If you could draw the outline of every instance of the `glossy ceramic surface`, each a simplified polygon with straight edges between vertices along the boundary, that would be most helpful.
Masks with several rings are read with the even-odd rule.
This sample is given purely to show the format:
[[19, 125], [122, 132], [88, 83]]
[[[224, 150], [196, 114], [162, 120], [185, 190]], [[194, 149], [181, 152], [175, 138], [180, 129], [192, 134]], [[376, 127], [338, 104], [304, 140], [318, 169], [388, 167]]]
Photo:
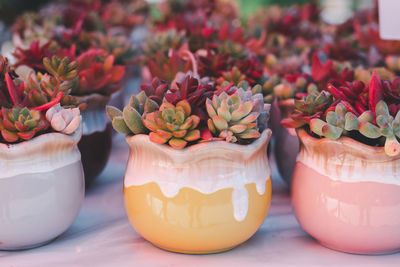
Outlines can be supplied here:
[[[274, 149], [276, 160], [277, 166], [282, 178], [286, 181], [289, 186], [291, 185], [293, 173], [296, 161], [296, 159], [300, 146], [298, 138], [294, 129], [287, 129], [278, 124], [277, 129], [276, 139]], [[288, 100], [283, 100], [279, 101], [279, 106], [281, 117], [284, 118], [288, 117], [292, 113], [294, 106], [294, 102], [292, 98]]]
[[271, 200], [271, 189], [270, 172], [266, 152], [271, 133], [269, 129], [264, 131], [261, 137], [252, 144], [244, 146], [222, 142], [203, 143], [192, 146], [183, 150], [175, 150], [169, 147], [158, 145], [149, 141], [147, 135], [138, 135], [126, 138], [131, 150], [124, 183], [124, 193], [126, 210], [129, 218], [136, 231], [146, 239], [158, 247], [176, 252], [199, 254], [225, 251], [242, 243], [252, 236], [261, 225], [268, 211]]
[[78, 145], [82, 155], [82, 163], [85, 175], [86, 188], [92, 185], [94, 180], [102, 171], [107, 163], [111, 151], [112, 137], [111, 125], [108, 120], [105, 113], [105, 107], [109, 100], [109, 97], [102, 96], [97, 94], [93, 94], [83, 99], [88, 105], [87, 109], [82, 112], [83, 134], [82, 138]]
[[311, 138], [303, 129], [299, 134], [302, 143], [300, 152], [293, 176], [292, 193], [292, 200], [296, 216], [303, 229], [323, 245], [336, 250], [352, 253], [363, 254], [385, 254], [400, 251], [400, 178], [398, 174], [400, 169], [400, 157], [391, 158], [385, 155], [382, 148], [369, 147], [346, 137], [338, 141]]
[[44, 134], [29, 141], [10, 146], [2, 145], [0, 149], [0, 164], [3, 171], [0, 175], [0, 250], [16, 250], [36, 247], [51, 241], [64, 232], [72, 223], [78, 214], [84, 198], [84, 177], [77, 144], [81, 135], [81, 130], [71, 136], [56, 133]]

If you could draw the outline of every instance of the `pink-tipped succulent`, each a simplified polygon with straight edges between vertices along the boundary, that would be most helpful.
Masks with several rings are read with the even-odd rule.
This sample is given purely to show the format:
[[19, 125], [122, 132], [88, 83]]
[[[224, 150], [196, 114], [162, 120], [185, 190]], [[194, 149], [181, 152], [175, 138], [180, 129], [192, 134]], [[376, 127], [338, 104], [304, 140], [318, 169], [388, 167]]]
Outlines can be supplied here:
[[[207, 112], [209, 117], [208, 122], [208, 127], [213, 136], [220, 138], [225, 141], [234, 143], [249, 139], [254, 139], [259, 137], [260, 133], [257, 127], [257, 120], [260, 115], [261, 111], [257, 109], [256, 103], [251, 99], [244, 99], [242, 95], [238, 92], [235, 92], [232, 96], [225, 93], [220, 94], [219, 96], [215, 95], [213, 96], [212, 100], [207, 99], [206, 106]], [[263, 103], [262, 96], [261, 97], [261, 103]]]
[[0, 114], [0, 128], [1, 134], [3, 138], [6, 142], [12, 143], [16, 142], [20, 140], [29, 140], [34, 137], [37, 133], [45, 130], [48, 128], [48, 124], [46, 120], [41, 115], [40, 111], [34, 110], [30, 110], [27, 108], [16, 107], [9, 109], [2, 107]]
[[390, 156], [394, 156], [400, 154], [400, 144], [397, 139], [400, 138], [400, 114], [399, 110], [400, 102], [400, 92], [397, 85], [400, 78], [396, 78], [393, 82], [386, 80], [382, 81], [375, 70], [368, 85], [360, 81], [347, 82], [342, 86], [336, 88], [333, 84], [329, 84], [326, 91], [319, 92], [315, 89], [304, 96], [299, 100], [295, 100], [295, 109], [290, 118], [283, 119], [281, 123], [284, 127], [295, 128], [308, 126], [311, 132], [321, 137], [333, 139], [337, 139], [343, 136], [349, 136], [373, 146], [384, 146], [386, 153]]
[[168, 143], [172, 147], [176, 149], [183, 149], [189, 142], [193, 142], [200, 139], [200, 130], [197, 128], [200, 122], [200, 117], [191, 114], [191, 108], [189, 102], [186, 100], [182, 100], [175, 105], [165, 102], [161, 105], [159, 110], [148, 114], [143, 121], [143, 125], [151, 131], [149, 137], [151, 141], [160, 144]]
[[57, 104], [47, 110], [46, 115], [45, 114], [47, 120], [50, 124], [53, 130], [69, 135], [75, 132], [79, 127], [81, 123], [81, 120], [79, 108], [68, 109], [64, 109], [60, 104]]

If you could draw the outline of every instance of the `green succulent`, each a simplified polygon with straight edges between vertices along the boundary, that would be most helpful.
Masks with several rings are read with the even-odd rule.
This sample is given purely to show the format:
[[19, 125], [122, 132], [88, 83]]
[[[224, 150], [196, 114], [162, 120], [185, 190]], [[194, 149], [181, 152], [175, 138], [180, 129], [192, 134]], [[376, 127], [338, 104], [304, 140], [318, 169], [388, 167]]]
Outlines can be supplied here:
[[221, 54], [227, 54], [234, 58], [241, 60], [245, 59], [248, 55], [248, 53], [244, 47], [241, 44], [232, 42], [233, 41], [228, 40], [220, 45], [218, 48], [218, 53]]
[[206, 105], [207, 112], [210, 118], [207, 123], [210, 131], [213, 135], [223, 139], [228, 142], [236, 143], [242, 139], [251, 139], [258, 138], [260, 135], [257, 125], [257, 119], [261, 113], [254, 110], [255, 104], [252, 100], [246, 101], [240, 98], [239, 94], [237, 93], [230, 95], [222, 92], [219, 96], [214, 95], [212, 100], [208, 99], [207, 98]]
[[160, 50], [166, 57], [170, 48], [176, 50], [183, 44], [185, 38], [185, 34], [183, 31], [178, 33], [175, 29], [163, 32], [160, 32], [153, 34], [146, 40], [142, 46], [143, 53], [149, 58], [153, 58]]
[[151, 141], [160, 144], [168, 143], [172, 147], [176, 149], [182, 149], [190, 142], [200, 139], [200, 132], [197, 128], [200, 122], [200, 118], [195, 115], [191, 115], [191, 106], [187, 100], [182, 100], [175, 105], [166, 102], [162, 103], [159, 110], [148, 114], [143, 121], [143, 124], [151, 131], [149, 137]]
[[158, 104], [154, 101], [147, 97], [143, 91], [136, 95], [132, 95], [129, 103], [122, 111], [115, 107], [111, 106], [106, 106], [106, 113], [108, 117], [112, 123], [113, 127], [116, 131], [126, 135], [143, 134], [148, 133], [147, 129], [144, 125], [142, 121], [146, 114], [153, 112], [159, 108]]
[[[368, 138], [375, 139], [383, 137], [385, 138], [385, 146], [384, 144], [385, 153], [390, 156], [395, 156], [400, 154], [400, 144], [397, 138], [400, 138], [400, 110], [395, 117], [390, 115], [388, 106], [382, 99], [376, 106], [375, 110], [376, 116], [370, 110], [364, 112], [358, 117], [352, 113], [347, 111], [346, 107], [340, 103], [336, 106], [335, 111], [328, 112], [326, 116], [326, 122], [320, 119], [312, 119], [310, 122], [310, 127], [313, 132], [319, 135], [332, 139], [337, 139], [344, 135], [347, 135], [349, 131], [359, 131], [364, 136]], [[374, 119], [376, 117], [376, 126], [374, 123]]]
[[59, 80], [64, 81], [72, 81], [76, 80], [78, 76], [78, 72], [76, 69], [78, 65], [78, 61], [74, 61], [70, 62], [67, 56], [62, 59], [58, 58], [57, 56], [53, 56], [51, 60], [48, 58], [44, 58], [43, 60], [43, 64], [47, 71], [52, 75]]
[[48, 124], [46, 120], [41, 117], [40, 111], [30, 110], [27, 108], [16, 107], [9, 109], [2, 107], [0, 116], [0, 128], [1, 134], [5, 141], [12, 143], [21, 140], [29, 140], [34, 137], [37, 132], [42, 131], [48, 128]]

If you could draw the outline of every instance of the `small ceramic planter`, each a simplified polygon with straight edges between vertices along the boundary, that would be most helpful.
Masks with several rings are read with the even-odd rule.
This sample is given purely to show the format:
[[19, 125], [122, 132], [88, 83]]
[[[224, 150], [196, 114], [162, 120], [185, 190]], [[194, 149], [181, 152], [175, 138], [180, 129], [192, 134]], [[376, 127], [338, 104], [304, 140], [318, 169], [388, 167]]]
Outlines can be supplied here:
[[[275, 156], [278, 169], [281, 176], [289, 185], [291, 184], [294, 167], [296, 162], [296, 158], [298, 153], [300, 144], [298, 138], [294, 129], [288, 129], [283, 127], [279, 125], [278, 128], [274, 148]], [[291, 99], [279, 101], [279, 108], [281, 113], [281, 117], [284, 118], [288, 117], [292, 112], [294, 108], [294, 101], [295, 100]]]
[[41, 135], [28, 141], [13, 145], [0, 144], [0, 250], [14, 250], [25, 249], [39, 246], [51, 241], [64, 232], [73, 222], [80, 210], [84, 196], [84, 179], [80, 155], [77, 145], [82, 133], [81, 128], [72, 135], [66, 135], [59, 133], [50, 133]]
[[381, 254], [392, 253], [400, 250], [400, 156], [390, 157], [386, 155], [383, 148], [368, 146], [346, 137], [335, 140], [313, 138], [304, 130], [300, 130], [298, 134], [301, 142], [301, 146], [293, 176], [292, 191], [293, 206], [298, 220], [302, 227], [319, 242], [325, 246], [337, 250], [351, 253], [364, 254]]
[[82, 112], [83, 134], [82, 138], [78, 145], [80, 151], [82, 155], [82, 162], [85, 175], [86, 187], [89, 187], [95, 179], [102, 171], [106, 165], [111, 151], [112, 141], [111, 125], [105, 114], [105, 108], [110, 98], [97, 94], [93, 94], [82, 99], [87, 103], [87, 109]]
[[267, 129], [262, 133], [261, 137], [249, 145], [242, 145], [227, 143], [221, 141], [197, 144], [181, 150], [175, 150], [170, 147], [150, 142], [148, 135], [137, 135], [126, 138], [131, 150], [124, 183], [124, 194], [126, 210], [131, 223], [140, 235], [156, 246], [174, 252], [197, 254], [222, 252], [230, 249], [244, 242], [254, 234], [262, 223], [269, 209], [271, 198], [271, 174], [267, 158], [266, 151], [271, 134], [271, 130]]

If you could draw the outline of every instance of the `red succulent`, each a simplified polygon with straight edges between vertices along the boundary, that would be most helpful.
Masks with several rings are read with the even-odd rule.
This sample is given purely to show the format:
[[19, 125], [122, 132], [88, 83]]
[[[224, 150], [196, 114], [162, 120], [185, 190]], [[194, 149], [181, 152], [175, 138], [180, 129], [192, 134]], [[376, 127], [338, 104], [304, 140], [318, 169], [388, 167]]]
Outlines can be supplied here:
[[200, 119], [205, 120], [207, 119], [206, 113], [204, 112], [205, 102], [207, 98], [211, 98], [216, 88], [210, 84], [200, 84], [198, 79], [195, 78], [188, 75], [185, 78], [182, 83], [176, 83], [176, 88], [171, 88], [170, 91], [165, 94], [165, 99], [169, 102], [175, 105], [177, 103], [182, 100], [188, 100], [192, 107], [194, 114], [200, 117]]
[[169, 89], [170, 87], [168, 82], [162, 81], [158, 78], [154, 77], [151, 83], [152, 84], [144, 84], [140, 85], [140, 90], [145, 92], [146, 96], [160, 105], [163, 101], [165, 94]]
[[171, 49], [168, 56], [165, 56], [160, 50], [156, 55], [155, 60], [148, 59], [147, 64], [150, 72], [153, 77], [158, 77], [162, 80], [172, 82], [178, 72], [184, 72], [188, 71], [190, 66], [190, 62], [186, 61], [179, 56], [177, 51]]
[[51, 41], [50, 41], [42, 45], [41, 46], [39, 41], [35, 41], [30, 44], [29, 48], [24, 49], [18, 46], [13, 54], [17, 61], [15, 65], [16, 66], [26, 65], [36, 70], [42, 71], [46, 69], [43, 64], [43, 58], [48, 57], [50, 58], [53, 54], [53, 53], [49, 48]]
[[114, 65], [114, 61], [115, 57], [112, 55], [108, 55], [104, 50], [96, 49], [90, 49], [80, 55], [77, 59], [78, 65], [77, 69], [79, 72], [79, 84], [76, 93], [78, 95], [83, 95], [93, 93], [97, 93], [105, 95], [110, 95], [121, 87], [120, 81], [125, 74], [125, 66]]

